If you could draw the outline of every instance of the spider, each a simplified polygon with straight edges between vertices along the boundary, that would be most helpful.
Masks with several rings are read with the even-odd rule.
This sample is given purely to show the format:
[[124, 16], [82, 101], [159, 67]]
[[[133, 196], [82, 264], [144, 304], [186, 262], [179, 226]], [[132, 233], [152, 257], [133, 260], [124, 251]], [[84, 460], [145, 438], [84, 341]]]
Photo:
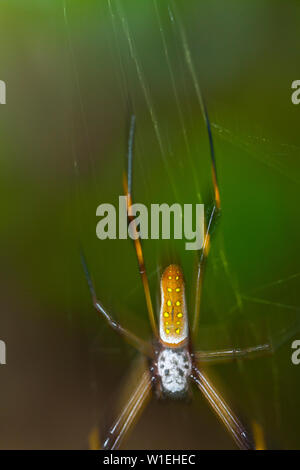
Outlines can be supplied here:
[[[224, 360], [257, 356], [262, 353], [273, 352], [273, 346], [268, 343], [244, 349], [235, 348], [212, 351], [194, 351], [193, 346], [198, 331], [201, 294], [205, 262], [209, 253], [211, 233], [221, 208], [213, 141], [210, 123], [206, 108], [203, 110], [209, 139], [213, 186], [214, 190], [214, 202], [206, 223], [204, 240], [198, 261], [195, 300], [195, 312], [192, 328], [189, 327], [189, 318], [186, 306], [184, 277], [180, 265], [172, 264], [166, 267], [162, 274], [160, 284], [161, 300], [159, 318], [159, 326], [157, 326], [153, 309], [140, 238], [134, 240], [135, 249], [144, 290], [148, 313], [153, 335], [153, 342], [146, 342], [117, 323], [97, 298], [94, 286], [83, 253], [82, 261], [94, 307], [107, 323], [148, 359], [149, 366], [145, 368], [137, 386], [102, 443], [102, 449], [111, 450], [119, 448], [121, 443], [154, 389], [158, 398], [165, 397], [180, 399], [186, 395], [191, 382], [195, 383], [240, 449], [255, 449], [255, 444], [243, 425], [217, 390], [201, 367], [204, 362], [214, 363]], [[128, 223], [134, 220], [130, 210], [132, 203], [132, 173], [133, 147], [135, 128], [135, 116], [132, 116], [128, 144], [128, 169], [124, 179], [124, 188], [127, 199]]]

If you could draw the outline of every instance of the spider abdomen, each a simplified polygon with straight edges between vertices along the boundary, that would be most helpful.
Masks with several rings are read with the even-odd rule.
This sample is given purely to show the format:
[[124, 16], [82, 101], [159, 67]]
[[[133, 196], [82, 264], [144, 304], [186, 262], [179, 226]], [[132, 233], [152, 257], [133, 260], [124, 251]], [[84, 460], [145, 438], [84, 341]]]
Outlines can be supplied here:
[[164, 272], [161, 279], [161, 299], [160, 322], [160, 339], [164, 345], [171, 347], [177, 347], [182, 345], [187, 340], [188, 334], [188, 322], [185, 298], [185, 289], [183, 275], [181, 268], [177, 265], [172, 264], [167, 267]]

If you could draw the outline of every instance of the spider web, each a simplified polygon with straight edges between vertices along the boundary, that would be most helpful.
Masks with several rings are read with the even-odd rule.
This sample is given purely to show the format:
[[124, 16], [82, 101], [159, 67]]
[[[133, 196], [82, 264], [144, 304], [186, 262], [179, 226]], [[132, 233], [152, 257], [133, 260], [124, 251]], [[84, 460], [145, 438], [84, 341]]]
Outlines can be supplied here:
[[[159, 2], [155, 0], [130, 6], [122, 1], [93, 2], [86, 9], [86, 23], [91, 22], [91, 36], [83, 45], [79, 35], [80, 27], [79, 6], [63, 0], [72, 99], [70, 141], [74, 181], [75, 233], [87, 252], [101, 300], [116, 313], [120, 322], [145, 338], [149, 335], [142, 289], [137, 270], [135, 256], [129, 241], [100, 242], [95, 236], [95, 209], [102, 201], [117, 204], [117, 197], [122, 194], [122, 172], [124, 167], [127, 132], [126, 126], [133, 111], [137, 116], [137, 129], [134, 166], [134, 199], [147, 205], [153, 202], [205, 203], [209, 207], [212, 202], [212, 193], [209, 146], [203, 113], [203, 93], [210, 113], [215, 143], [223, 209], [222, 217], [214, 233], [201, 302], [201, 324], [198, 347], [210, 349], [232, 346], [244, 347], [269, 340], [284, 346], [273, 358], [262, 359], [257, 367], [252, 363], [216, 367], [223, 381], [231, 381], [235, 401], [249, 421], [259, 421], [267, 433], [269, 446], [297, 446], [297, 441], [285, 430], [289, 419], [296, 423], [296, 417], [292, 415], [297, 399], [282, 381], [282, 377], [294, 388], [296, 381], [290, 362], [290, 341], [299, 331], [299, 298], [297, 286], [299, 279], [299, 256], [297, 252], [297, 186], [299, 182], [299, 167], [295, 162], [300, 149], [286, 131], [282, 131], [282, 141], [260, 120], [253, 125], [246, 109], [242, 115], [230, 114], [222, 100], [222, 93], [226, 94], [229, 103], [235, 99], [231, 86], [211, 77], [223, 61], [218, 42], [222, 41], [221, 32], [210, 48], [217, 53], [212, 59], [207, 41], [213, 37], [207, 27], [201, 34], [192, 15], [212, 15], [215, 21], [220, 17], [208, 8], [192, 2], [188, 8], [175, 1]], [[148, 240], [144, 247], [153, 301], [159, 304], [158, 281], [162, 267], [174, 257], [182, 263], [185, 272], [189, 309], [193, 312], [195, 253], [185, 252], [183, 243]], [[99, 362], [112, 360], [114, 367], [125, 367], [132, 354], [104, 329], [91, 340], [91, 379], [96, 395], [104, 388], [103, 383], [95, 378]], [[234, 54], [225, 54], [236, 86], [243, 87], [243, 80], [239, 81]], [[292, 404], [287, 411], [286, 401], [288, 395]], [[80, 297], [81, 305], [89, 299]], [[261, 387], [266, 387], [266, 394], [261, 394]], [[224, 76], [229, 72], [223, 63]], [[119, 360], [120, 352], [125, 353], [123, 360]], [[99, 413], [99, 407], [95, 405], [95, 415]], [[236, 54], [242, 62], [245, 56]], [[94, 91], [89, 93], [87, 82]], [[192, 443], [190, 433], [186, 442]], [[98, 322], [92, 324], [101, 329]]]

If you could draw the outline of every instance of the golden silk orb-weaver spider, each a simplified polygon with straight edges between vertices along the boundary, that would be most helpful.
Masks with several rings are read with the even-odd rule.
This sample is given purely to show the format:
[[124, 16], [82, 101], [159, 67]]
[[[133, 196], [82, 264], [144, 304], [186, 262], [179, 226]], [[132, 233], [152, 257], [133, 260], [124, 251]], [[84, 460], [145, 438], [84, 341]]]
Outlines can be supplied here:
[[[220, 210], [220, 198], [211, 128], [206, 108], [204, 108], [210, 147], [212, 174], [212, 181], [214, 189], [214, 203], [206, 224], [204, 241], [198, 262], [195, 298], [195, 313], [192, 326], [190, 328], [185, 298], [185, 287], [183, 273], [180, 266], [172, 264], [165, 268], [160, 280], [161, 302], [158, 328], [155, 319], [140, 238], [135, 238], [134, 243], [141, 277], [143, 285], [149, 318], [153, 334], [153, 343], [144, 341], [115, 321], [97, 298], [83, 253], [82, 261], [94, 306], [104, 320], [148, 359], [149, 366], [145, 366], [137, 386], [109, 431], [103, 442], [94, 447], [110, 450], [117, 449], [133, 424], [154, 389], [157, 397], [183, 398], [187, 392], [191, 382], [195, 383], [240, 449], [254, 449], [263, 446], [263, 437], [257, 438], [255, 444], [243, 425], [217, 390], [201, 367], [205, 361], [211, 363], [237, 358], [252, 357], [265, 352], [273, 352], [274, 346], [268, 343], [244, 349], [226, 349], [214, 351], [193, 351], [193, 340], [197, 336], [199, 321], [200, 302], [205, 262], [209, 252], [211, 231]], [[135, 116], [132, 115], [128, 146], [128, 170], [123, 181], [127, 200], [128, 224], [134, 220], [130, 210], [132, 203], [132, 169]], [[262, 435], [259, 426], [255, 424], [257, 431], [256, 435]]]

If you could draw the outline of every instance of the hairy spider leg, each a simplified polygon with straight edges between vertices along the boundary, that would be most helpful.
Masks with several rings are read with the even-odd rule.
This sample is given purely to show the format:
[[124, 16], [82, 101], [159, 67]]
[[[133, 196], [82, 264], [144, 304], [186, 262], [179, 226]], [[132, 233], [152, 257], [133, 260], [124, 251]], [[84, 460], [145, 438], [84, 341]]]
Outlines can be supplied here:
[[95, 308], [103, 319], [108, 323], [111, 328], [117, 332], [129, 343], [142, 353], [149, 357], [153, 356], [151, 345], [135, 335], [135, 334], [124, 328], [116, 321], [115, 321], [97, 298], [95, 291], [94, 285], [91, 278], [87, 265], [83, 252], [81, 252], [81, 260], [83, 267], [85, 275], [91, 295], [93, 304]]
[[210, 122], [207, 110], [205, 104], [204, 105], [205, 121], [208, 133], [210, 150], [212, 173], [212, 180], [214, 191], [214, 200], [213, 207], [210, 213], [205, 229], [205, 235], [202, 249], [199, 258], [197, 269], [196, 285], [195, 304], [195, 310], [192, 330], [194, 340], [198, 334], [201, 296], [204, 276], [204, 271], [205, 263], [209, 253], [211, 233], [221, 209], [220, 193], [219, 188], [216, 167], [216, 163], [213, 140]]
[[242, 424], [235, 415], [212, 383], [204, 373], [194, 366], [192, 371], [191, 378], [196, 384], [207, 400], [212, 408], [226, 428], [233, 438], [240, 449], [247, 450], [255, 449], [255, 447], [247, 432]]
[[[134, 238], [134, 244], [138, 262], [139, 270], [143, 284], [147, 308], [150, 322], [153, 333], [157, 338], [158, 335], [157, 326], [156, 324], [150, 292], [149, 283], [146, 271], [142, 248], [141, 242], [139, 237]], [[128, 154], [127, 152], [128, 163], [127, 176], [125, 172], [123, 180], [124, 192], [127, 197], [127, 205], [128, 223], [134, 223], [134, 218], [131, 211], [132, 201], [132, 173], [133, 153], [133, 149], [135, 129], [135, 117], [136, 116], [132, 115], [131, 120], [128, 144]]]

